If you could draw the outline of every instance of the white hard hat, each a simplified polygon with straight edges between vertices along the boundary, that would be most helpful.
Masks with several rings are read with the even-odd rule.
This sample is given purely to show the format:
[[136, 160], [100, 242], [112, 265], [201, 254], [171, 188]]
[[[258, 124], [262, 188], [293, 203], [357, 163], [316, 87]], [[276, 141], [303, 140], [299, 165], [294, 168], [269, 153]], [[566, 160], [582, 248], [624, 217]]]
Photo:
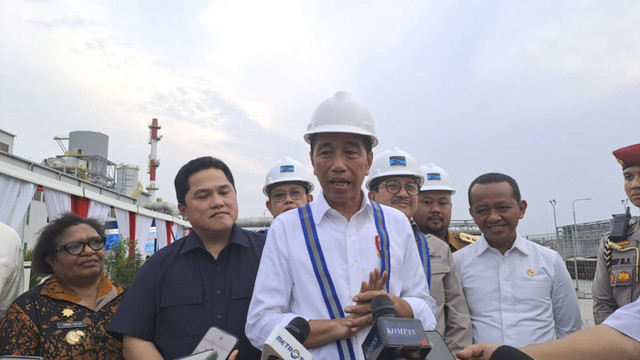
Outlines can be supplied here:
[[269, 188], [278, 183], [293, 182], [300, 182], [305, 185], [309, 192], [313, 191], [314, 187], [313, 182], [313, 177], [306, 167], [301, 163], [288, 157], [285, 157], [274, 164], [274, 165], [267, 173], [265, 180], [265, 185], [263, 188], [263, 193], [269, 197]]
[[425, 180], [420, 190], [421, 191], [439, 190], [450, 191], [451, 195], [455, 194], [455, 190], [453, 187], [448, 174], [445, 170], [439, 167], [432, 163], [430, 163], [420, 166], [420, 170]]
[[339, 91], [332, 97], [325, 100], [315, 109], [310, 122], [307, 127], [307, 131], [304, 135], [305, 142], [310, 143], [312, 134], [334, 132], [359, 134], [370, 138], [372, 147], [376, 146], [378, 141], [375, 135], [375, 125], [372, 117], [367, 108], [362, 105], [354, 96], [346, 92]]
[[373, 160], [369, 177], [366, 183], [367, 189], [371, 190], [371, 185], [374, 180], [384, 177], [393, 176], [409, 176], [417, 178], [418, 185], [422, 185], [424, 178], [420, 171], [419, 165], [415, 158], [408, 153], [399, 149], [396, 147], [392, 147], [377, 155]]

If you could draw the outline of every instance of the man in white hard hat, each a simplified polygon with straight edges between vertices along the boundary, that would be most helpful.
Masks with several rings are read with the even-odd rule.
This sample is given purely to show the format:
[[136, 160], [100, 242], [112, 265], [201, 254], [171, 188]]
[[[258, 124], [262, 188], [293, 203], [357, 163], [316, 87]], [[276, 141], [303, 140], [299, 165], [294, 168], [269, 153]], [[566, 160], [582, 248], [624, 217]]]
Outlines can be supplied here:
[[384, 205], [392, 206], [405, 214], [411, 223], [414, 231], [416, 244], [419, 250], [424, 272], [427, 277], [431, 296], [435, 299], [437, 305], [436, 316], [437, 323], [436, 330], [444, 337], [445, 341], [453, 353], [461, 350], [466, 346], [472, 343], [472, 329], [468, 307], [452, 254], [447, 244], [435, 236], [430, 234], [424, 235], [413, 221], [412, 217], [416, 211], [419, 191], [424, 179], [417, 162], [413, 156], [395, 147], [387, 150], [375, 157], [366, 186], [369, 191], [369, 199]]
[[274, 218], [286, 211], [297, 208], [313, 201], [313, 196], [311, 193], [314, 187], [312, 177], [303, 164], [286, 156], [274, 164], [274, 165], [268, 172], [265, 179], [265, 185], [262, 192], [269, 198], [266, 202], [266, 206]]
[[460, 234], [452, 232], [449, 227], [452, 211], [452, 206], [451, 197], [455, 192], [448, 174], [445, 170], [431, 163], [420, 166], [420, 170], [425, 180], [420, 191], [416, 213], [414, 214], [413, 219], [423, 233], [434, 235], [449, 244], [452, 253], [475, 241], [478, 237], [468, 234], [462, 233]]
[[247, 318], [246, 330], [253, 345], [260, 348], [276, 325], [285, 325], [298, 315], [308, 320], [312, 331], [304, 344], [316, 359], [364, 359], [361, 346], [373, 322], [370, 306], [372, 298], [380, 294], [389, 294], [400, 317], [419, 319], [427, 331], [435, 327], [435, 301], [429, 296], [427, 282], [422, 270], [411, 227], [405, 215], [395, 209], [368, 201], [361, 187], [373, 160], [372, 147], [377, 144], [373, 120], [367, 109], [348, 93], [339, 92], [316, 107], [304, 137], [311, 147], [311, 162], [322, 189], [317, 199], [295, 211], [285, 212], [276, 218], [270, 228]]

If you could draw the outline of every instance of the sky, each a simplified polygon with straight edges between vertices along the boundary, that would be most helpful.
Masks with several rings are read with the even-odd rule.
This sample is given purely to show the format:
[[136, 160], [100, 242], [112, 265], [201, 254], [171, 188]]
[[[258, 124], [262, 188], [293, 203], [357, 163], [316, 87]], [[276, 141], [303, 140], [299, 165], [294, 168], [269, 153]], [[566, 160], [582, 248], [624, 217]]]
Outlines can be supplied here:
[[585, 197], [592, 200], [575, 202], [576, 222], [599, 221], [621, 212], [625, 196], [621, 169], [610, 152], [618, 148], [640, 142], [640, 1], [501, 1], [355, 0], [351, 1], [249, 0], [134, 1], [52, 0], [0, 0], [0, 128], [16, 135], [14, 154], [37, 162], [63, 153], [54, 138], [80, 130], [101, 132], [109, 136], [109, 158], [112, 162], [140, 166], [140, 181], [147, 186], [148, 126], [153, 118], [159, 119], [161, 140], [158, 145], [157, 197], [176, 203], [172, 180], [180, 167], [193, 158], [209, 155], [221, 158], [230, 166], [236, 180], [240, 218], [267, 214], [262, 189], [266, 172], [278, 159], [288, 156], [309, 165], [309, 148], [302, 138], [315, 106], [338, 91], [352, 92], [372, 113], [379, 141], [373, 155], [396, 145], [422, 163], [434, 163], [447, 170], [458, 192], [452, 197], [454, 220], [470, 219], [466, 191], [472, 180], [485, 172], [501, 172], [515, 177], [529, 206], [518, 230], [524, 235], [554, 232], [553, 208], [548, 200], [555, 199], [558, 225], [573, 224], [572, 201]]

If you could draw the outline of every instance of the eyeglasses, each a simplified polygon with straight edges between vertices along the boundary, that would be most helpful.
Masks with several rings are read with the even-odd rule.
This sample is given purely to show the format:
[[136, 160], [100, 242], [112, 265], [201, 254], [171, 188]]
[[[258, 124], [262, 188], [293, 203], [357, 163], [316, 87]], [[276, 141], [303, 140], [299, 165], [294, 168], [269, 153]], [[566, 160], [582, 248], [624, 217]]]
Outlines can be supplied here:
[[299, 200], [303, 198], [305, 194], [305, 191], [298, 189], [293, 189], [295, 190], [287, 191], [278, 191], [271, 193], [270, 198], [272, 201], [277, 202], [281, 202], [285, 201], [287, 193], [288, 194], [289, 194], [292, 200]]
[[92, 238], [87, 242], [77, 241], [73, 241], [63, 245], [55, 249], [56, 253], [60, 252], [64, 250], [71, 255], [79, 255], [84, 252], [86, 246], [88, 245], [92, 250], [97, 251], [101, 250], [105, 245], [107, 239], [103, 236], [100, 236]]
[[[396, 194], [400, 192], [402, 185], [400, 182], [393, 180], [389, 181], [380, 183], [380, 185], [384, 185], [386, 190], [391, 194]], [[410, 195], [418, 195], [420, 190], [420, 186], [414, 182], [409, 182], [404, 185], [406, 192]]]

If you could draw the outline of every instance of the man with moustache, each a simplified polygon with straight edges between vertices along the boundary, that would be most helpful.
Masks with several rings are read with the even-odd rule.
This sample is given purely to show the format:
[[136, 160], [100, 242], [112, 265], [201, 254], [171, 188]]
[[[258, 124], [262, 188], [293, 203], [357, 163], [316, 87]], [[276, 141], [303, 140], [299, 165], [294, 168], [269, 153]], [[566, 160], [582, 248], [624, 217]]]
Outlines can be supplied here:
[[[593, 300], [593, 312], [595, 324], [600, 324], [618, 308], [635, 301], [640, 297], [639, 269], [640, 235], [640, 224], [636, 223], [628, 229], [627, 233], [617, 238], [607, 234], [600, 245], [598, 253], [596, 272], [592, 287]], [[640, 207], [640, 143], [615, 150], [613, 154], [622, 166], [625, 192], [628, 198], [634, 206]]]
[[242, 229], [235, 224], [238, 214], [237, 196], [234, 179], [228, 166], [218, 158], [202, 157], [190, 161], [181, 168], [175, 178], [175, 184], [179, 211], [190, 223], [194, 229], [190, 234], [161, 249], [144, 263], [108, 327], [108, 331], [123, 335], [123, 351], [126, 359], [172, 359], [191, 354], [210, 327], [217, 327], [238, 337], [238, 359], [259, 359], [261, 354], [249, 342], [244, 332], [247, 312], [264, 243], [264, 236]]
[[469, 234], [461, 233], [455, 233], [449, 229], [452, 211], [452, 206], [451, 197], [455, 192], [447, 172], [434, 164], [430, 163], [420, 167], [421, 172], [425, 178], [424, 184], [420, 190], [417, 209], [413, 218], [417, 225], [423, 233], [434, 235], [449, 244], [451, 251], [454, 252], [474, 242], [478, 237]]
[[374, 158], [369, 178], [366, 185], [369, 190], [369, 199], [395, 208], [404, 213], [413, 226], [416, 244], [420, 253], [424, 272], [427, 277], [431, 296], [435, 299], [437, 305], [436, 316], [437, 323], [436, 330], [442, 335], [450, 350], [454, 353], [461, 350], [472, 342], [472, 330], [468, 306], [462, 288], [452, 254], [447, 244], [432, 234], [422, 234], [412, 219], [417, 207], [418, 194], [423, 183], [425, 174], [421, 172], [417, 162], [413, 156], [395, 147], [385, 151]]
[[313, 195], [310, 194], [314, 187], [312, 177], [303, 164], [286, 156], [274, 164], [267, 174], [265, 180], [265, 185], [262, 192], [269, 198], [266, 202], [266, 206], [274, 218], [285, 211], [297, 208], [313, 201]]
[[469, 212], [482, 232], [480, 239], [453, 254], [468, 303], [472, 322], [474, 343], [487, 342], [513, 346], [521, 346], [555, 340], [580, 329], [581, 325], [579, 306], [572, 281], [563, 260], [557, 252], [532, 242], [518, 234], [517, 225], [524, 216], [528, 204], [521, 197], [518, 185], [514, 179], [507, 175], [499, 173], [487, 173], [476, 178], [469, 187]]
[[425, 329], [433, 329], [435, 325], [435, 302], [430, 296], [409, 222], [400, 211], [368, 201], [361, 188], [364, 177], [368, 174], [373, 158], [371, 148], [377, 144], [374, 124], [369, 111], [350, 94], [340, 91], [317, 107], [303, 137], [311, 146], [310, 156], [314, 171], [322, 188], [319, 198], [299, 209], [280, 214], [271, 225], [256, 282], [256, 286], [249, 310], [246, 332], [253, 345], [260, 348], [277, 324], [284, 326], [298, 315], [308, 320], [312, 331], [304, 344], [316, 359], [364, 359], [361, 346], [373, 321], [369, 302], [378, 294], [389, 294], [400, 317], [420, 319]]

